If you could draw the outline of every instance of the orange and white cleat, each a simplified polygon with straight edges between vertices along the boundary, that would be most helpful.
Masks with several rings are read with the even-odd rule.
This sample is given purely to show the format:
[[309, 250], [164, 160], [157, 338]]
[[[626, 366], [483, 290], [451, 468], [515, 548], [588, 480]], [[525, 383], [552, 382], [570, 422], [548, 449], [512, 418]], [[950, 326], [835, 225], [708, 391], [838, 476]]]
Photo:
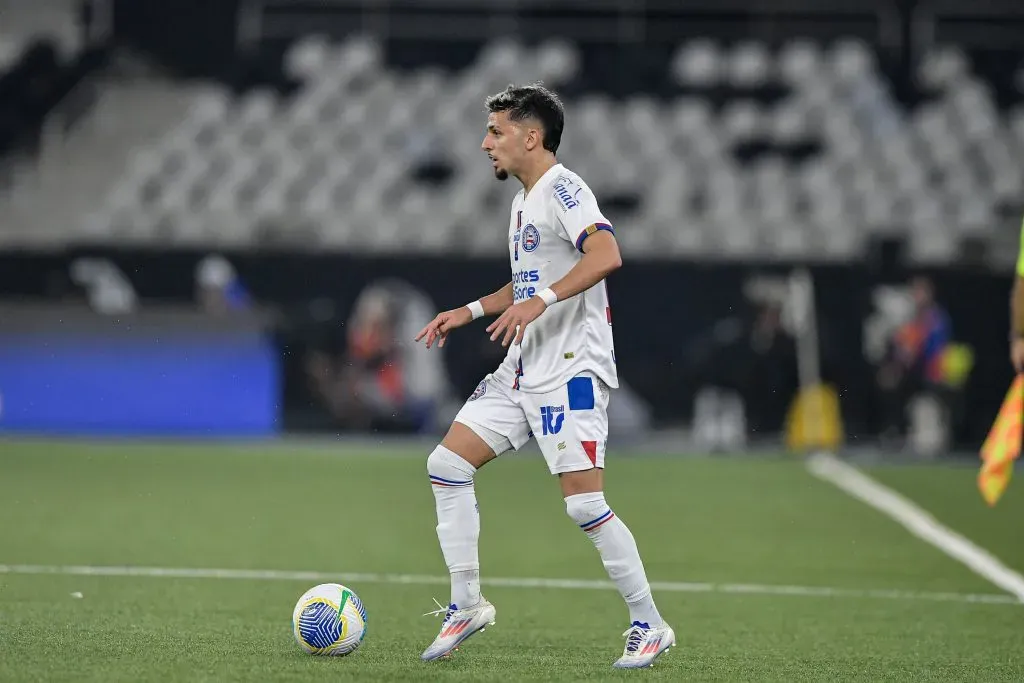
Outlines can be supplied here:
[[614, 664], [614, 668], [642, 668], [652, 666], [657, 657], [676, 644], [674, 630], [666, 624], [652, 628], [646, 623], [635, 621], [623, 634], [626, 638], [626, 644], [623, 654]]
[[439, 634], [427, 649], [421, 655], [422, 661], [432, 661], [448, 655], [459, 647], [464, 641], [477, 632], [483, 631], [486, 627], [495, 623], [496, 611], [493, 605], [485, 599], [481, 599], [479, 603], [469, 608], [458, 608], [454, 603], [445, 608], [438, 603], [439, 610], [426, 614], [438, 614], [446, 612]]

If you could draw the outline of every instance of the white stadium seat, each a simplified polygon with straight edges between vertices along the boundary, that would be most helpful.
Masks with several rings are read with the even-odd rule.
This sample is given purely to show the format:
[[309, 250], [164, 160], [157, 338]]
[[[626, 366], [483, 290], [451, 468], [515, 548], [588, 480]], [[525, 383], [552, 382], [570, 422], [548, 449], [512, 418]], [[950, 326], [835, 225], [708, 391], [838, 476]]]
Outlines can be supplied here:
[[[914, 257], [928, 262], [956, 257], [959, 236], [983, 237], [1000, 229], [997, 205], [1017, 201], [1024, 191], [1024, 106], [1001, 114], [990, 88], [972, 73], [969, 56], [955, 48], [938, 45], [917, 65], [917, 79], [934, 97], [906, 112], [893, 100], [873, 52], [863, 43], [850, 38], [825, 47], [797, 38], [775, 49], [751, 40], [728, 46], [706, 38], [678, 44], [665, 75], [683, 91], [668, 99], [638, 94], [620, 99], [591, 91], [566, 99], [567, 126], [560, 155], [603, 197], [634, 195], [639, 202], [620, 232], [630, 254], [745, 256], [762, 252], [781, 257], [855, 258], [872, 234], [906, 233]], [[110, 236], [189, 243], [205, 238], [238, 244], [261, 239], [269, 225], [307, 235], [331, 248], [501, 254], [505, 246], [500, 221], [516, 184], [495, 184], [482, 150], [484, 97], [527, 73], [555, 87], [574, 82], [584, 69], [579, 48], [567, 40], [552, 40], [530, 47], [506, 38], [491, 42], [468, 68], [453, 72], [430, 66], [404, 72], [387, 66], [382, 44], [363, 35], [337, 43], [313, 35], [293, 45], [284, 56], [284, 70], [303, 84], [288, 99], [264, 89], [237, 96], [213, 88], [201, 95], [176, 128], [150, 147], [137, 150], [117, 187], [81, 227], [90, 240]], [[770, 84], [787, 90], [775, 103], [740, 94], [718, 103], [700, 93], [718, 88], [755, 89]], [[412, 174], [429, 163], [449, 176], [427, 185]], [[784, 150], [810, 142], [821, 146], [800, 158], [784, 159]], [[744, 145], [772, 148], [767, 157], [740, 157]]]

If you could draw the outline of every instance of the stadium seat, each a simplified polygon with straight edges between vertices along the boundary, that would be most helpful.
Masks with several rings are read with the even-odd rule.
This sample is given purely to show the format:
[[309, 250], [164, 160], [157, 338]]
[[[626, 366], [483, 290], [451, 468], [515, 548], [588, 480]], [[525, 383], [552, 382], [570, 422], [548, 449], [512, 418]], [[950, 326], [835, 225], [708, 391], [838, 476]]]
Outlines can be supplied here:
[[[917, 256], [932, 260], [955, 256], [958, 235], [982, 238], [999, 230], [1003, 207], [1019, 203], [1024, 179], [1018, 160], [1024, 149], [1024, 106], [1005, 108], [967, 50], [937, 44], [914, 68], [922, 99], [910, 106], [895, 97], [878, 56], [862, 41], [847, 38], [828, 45], [796, 38], [776, 48], [753, 40], [728, 45], [704, 38], [679, 43], [664, 71], [674, 91], [663, 96], [641, 93], [620, 97], [588, 90], [566, 98], [568, 124], [559, 155], [585, 178], [625, 227], [620, 238], [631, 253], [745, 255], [763, 248], [776, 255], [856, 258], [868, 235], [903, 233]], [[131, 233], [138, 240], [151, 230], [178, 240], [208, 234], [240, 243], [286, 232], [292, 223], [334, 248], [435, 250], [461, 248], [472, 253], [502, 253], [502, 229], [481, 230], [480, 216], [502, 216], [513, 186], [494, 184], [481, 150], [485, 96], [528, 74], [556, 86], [585, 80], [588, 67], [580, 46], [566, 40], [548, 40], [530, 48], [515, 40], [491, 40], [466, 69], [446, 70], [429, 65], [405, 70], [389, 67], [384, 44], [364, 35], [337, 42], [311, 35], [285, 51], [283, 69], [302, 86], [288, 97], [263, 88], [232, 96], [226, 89], [209, 89], [165, 138], [136, 153], [121, 182], [83, 228], [90, 235]], [[950, 236], [927, 243], [935, 226]]]

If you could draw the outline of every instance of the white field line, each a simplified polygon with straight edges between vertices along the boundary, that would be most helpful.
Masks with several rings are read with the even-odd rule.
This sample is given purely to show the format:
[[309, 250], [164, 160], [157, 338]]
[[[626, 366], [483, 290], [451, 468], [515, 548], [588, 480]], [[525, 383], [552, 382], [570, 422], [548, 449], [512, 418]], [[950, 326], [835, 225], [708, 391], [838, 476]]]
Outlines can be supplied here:
[[[16, 564], [0, 566], [0, 574], [172, 578], [299, 581], [312, 582], [338, 582], [353, 586], [369, 583], [395, 585], [449, 585], [449, 577], [424, 575], [338, 572], [155, 567], [129, 566], [69, 566]], [[1008, 595], [925, 592], [776, 585], [680, 582], [651, 582], [652, 590], [657, 592], [716, 593], [721, 594], [895, 600], [1022, 605], [1019, 601]], [[579, 590], [616, 590], [611, 581], [538, 578], [485, 577], [482, 582], [485, 587], [574, 589]]]
[[943, 525], [925, 510], [852, 466], [829, 454], [812, 455], [807, 462], [807, 468], [815, 476], [836, 486], [847, 493], [879, 511], [904, 527], [912, 534], [930, 544], [998, 587], [1010, 593], [1017, 601], [1024, 602], [1024, 576], [1008, 567], [991, 554], [968, 539]]

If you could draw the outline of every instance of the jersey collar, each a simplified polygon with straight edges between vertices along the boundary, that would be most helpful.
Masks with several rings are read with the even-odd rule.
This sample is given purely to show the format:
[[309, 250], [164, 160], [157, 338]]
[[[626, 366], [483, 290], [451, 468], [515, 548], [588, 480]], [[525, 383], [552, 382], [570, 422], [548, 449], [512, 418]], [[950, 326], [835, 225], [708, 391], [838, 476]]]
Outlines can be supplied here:
[[[531, 191], [532, 192], [538, 187], [545, 183], [551, 178], [556, 176], [564, 170], [564, 168], [561, 163], [555, 163], [552, 167], [547, 170], [537, 181]], [[524, 201], [528, 198], [528, 194], [524, 194]]]

